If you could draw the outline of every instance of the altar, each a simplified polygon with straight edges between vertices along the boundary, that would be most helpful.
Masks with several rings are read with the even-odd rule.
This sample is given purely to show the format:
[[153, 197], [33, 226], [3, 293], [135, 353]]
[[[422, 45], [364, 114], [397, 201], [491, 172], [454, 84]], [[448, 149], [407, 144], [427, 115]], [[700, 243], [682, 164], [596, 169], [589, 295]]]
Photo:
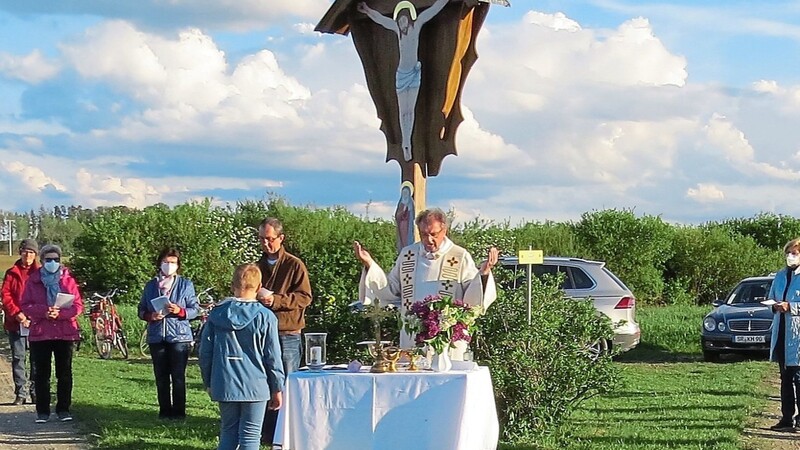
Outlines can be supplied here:
[[301, 371], [290, 374], [285, 385], [283, 406], [280, 411], [274, 442], [283, 450], [350, 450], [354, 449], [389, 450], [495, 450], [498, 442], [499, 426], [489, 368], [480, 367], [475, 370], [438, 373], [427, 371], [374, 374], [366, 372], [352, 373], [340, 370], [328, 370], [320, 372]]

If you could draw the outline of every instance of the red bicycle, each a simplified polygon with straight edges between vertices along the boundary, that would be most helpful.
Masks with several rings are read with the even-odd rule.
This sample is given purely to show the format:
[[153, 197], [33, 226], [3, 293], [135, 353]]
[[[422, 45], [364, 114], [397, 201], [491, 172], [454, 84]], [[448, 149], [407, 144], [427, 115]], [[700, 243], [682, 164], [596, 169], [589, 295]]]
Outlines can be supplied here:
[[129, 355], [127, 344], [127, 340], [123, 328], [122, 319], [119, 315], [112, 298], [118, 293], [118, 289], [114, 289], [103, 295], [96, 293], [92, 296], [91, 306], [88, 312], [93, 332], [96, 349], [100, 357], [104, 359], [109, 359], [115, 346], [121, 353], [123, 358], [127, 359]]

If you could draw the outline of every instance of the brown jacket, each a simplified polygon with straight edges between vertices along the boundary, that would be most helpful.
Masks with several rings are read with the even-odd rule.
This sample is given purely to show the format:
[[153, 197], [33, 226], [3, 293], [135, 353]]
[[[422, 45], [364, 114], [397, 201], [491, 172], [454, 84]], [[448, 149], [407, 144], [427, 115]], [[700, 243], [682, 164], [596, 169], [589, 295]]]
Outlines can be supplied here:
[[287, 252], [282, 246], [278, 253], [278, 262], [274, 265], [268, 265], [267, 256], [265, 252], [257, 263], [262, 273], [262, 286], [274, 293], [274, 301], [270, 309], [277, 315], [279, 332], [296, 331], [302, 330], [305, 326], [304, 312], [312, 300], [311, 289], [308, 271], [304, 263], [297, 257]]

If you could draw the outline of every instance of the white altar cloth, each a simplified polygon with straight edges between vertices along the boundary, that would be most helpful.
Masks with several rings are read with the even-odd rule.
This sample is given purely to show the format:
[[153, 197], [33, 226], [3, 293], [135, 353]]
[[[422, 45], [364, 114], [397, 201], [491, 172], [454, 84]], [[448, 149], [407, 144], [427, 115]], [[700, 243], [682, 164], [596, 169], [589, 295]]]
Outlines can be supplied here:
[[336, 371], [311, 372], [303, 371], [292, 373], [287, 379], [284, 392], [284, 404], [280, 411], [274, 441], [283, 450], [370, 450], [495, 450], [498, 442], [499, 426], [489, 368], [480, 367], [473, 371], [454, 371], [439, 373], [426, 371], [377, 374]]

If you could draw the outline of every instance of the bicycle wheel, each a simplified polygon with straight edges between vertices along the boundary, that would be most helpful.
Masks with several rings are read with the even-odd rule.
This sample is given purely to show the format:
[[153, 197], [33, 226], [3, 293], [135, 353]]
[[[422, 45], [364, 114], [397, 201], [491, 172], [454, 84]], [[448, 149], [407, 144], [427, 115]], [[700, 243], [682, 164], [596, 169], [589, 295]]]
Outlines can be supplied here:
[[203, 329], [205, 323], [201, 323], [198, 327], [193, 329], [193, 336], [192, 347], [190, 353], [190, 355], [195, 357], [199, 356], [199, 352], [201, 341], [201, 337]]
[[123, 330], [119, 328], [116, 332], [116, 340], [115, 338], [117, 348], [119, 349], [124, 359], [128, 359], [129, 355], [129, 351], [127, 345], [127, 339]]
[[102, 359], [110, 359], [112, 347], [111, 337], [106, 334], [107, 325], [110, 318], [105, 312], [96, 319], [95, 328], [95, 343], [97, 352]]
[[139, 348], [140, 352], [143, 357], [146, 357], [150, 356], [150, 352], [149, 345], [147, 342], [147, 326], [146, 326], [142, 334], [140, 339]]

